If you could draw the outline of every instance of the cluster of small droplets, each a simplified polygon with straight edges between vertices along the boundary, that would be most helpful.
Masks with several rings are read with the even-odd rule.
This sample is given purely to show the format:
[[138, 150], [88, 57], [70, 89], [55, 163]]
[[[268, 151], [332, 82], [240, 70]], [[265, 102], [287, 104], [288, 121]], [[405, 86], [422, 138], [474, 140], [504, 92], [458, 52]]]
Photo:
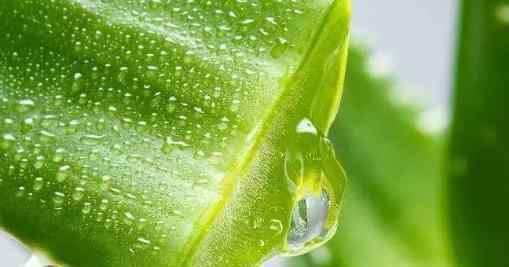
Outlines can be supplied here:
[[[186, 136], [198, 131], [191, 125], [177, 122], [162, 119], [156, 114], [144, 119], [127, 99], [118, 108], [108, 102], [117, 102], [115, 96], [119, 91], [98, 89], [94, 92], [87, 86], [94, 86], [92, 80], [85, 80], [87, 69], [80, 72], [69, 71], [64, 57], [56, 53], [48, 52], [51, 58], [38, 61], [39, 54], [21, 51], [0, 55], [1, 60], [11, 60], [17, 63], [15, 67], [0, 65], [1, 72], [4, 76], [0, 80], [1, 91], [0, 159], [13, 164], [0, 166], [1, 173], [6, 175], [17, 201], [24, 199], [41, 209], [47, 210], [60, 217], [77, 209], [82, 215], [83, 227], [101, 225], [110, 232], [130, 233], [134, 236], [141, 235], [146, 227], [159, 234], [150, 238], [145, 236], [137, 238], [130, 249], [134, 252], [149, 248], [159, 252], [161, 245], [168, 243], [169, 234], [178, 227], [178, 223], [167, 224], [167, 217], [178, 218], [173, 220], [185, 224], [195, 210], [207, 204], [207, 193], [195, 200], [191, 196], [179, 197], [179, 191], [186, 192], [186, 187], [200, 187], [206, 189], [220, 177], [212, 177], [207, 173], [178, 172], [169, 168], [176, 163], [186, 164], [191, 158], [208, 170], [210, 164], [220, 166], [222, 154], [207, 150], [212, 143], [225, 142], [229, 137], [209, 134], [205, 133], [203, 137]], [[203, 147], [202, 152], [189, 154], [190, 145], [185, 141], [199, 139], [201, 143], [193, 143], [194, 147]], [[179, 104], [170, 112], [186, 112], [186, 105], [175, 100], [169, 101]], [[223, 117], [215, 128], [225, 131], [228, 127], [228, 118]], [[183, 212], [174, 199], [182, 200], [189, 197], [189, 204]], [[135, 92], [121, 95], [140, 104], [141, 97], [133, 97]], [[144, 211], [142, 216], [137, 216], [135, 211], [127, 211], [125, 207], [134, 207]], [[109, 76], [99, 77], [105, 86], [109, 81]], [[164, 138], [151, 133], [166, 133]], [[21, 98], [20, 95], [30, 95], [32, 98]], [[26, 92], [27, 88], [41, 88]], [[150, 102], [147, 107], [157, 109]], [[62, 88], [72, 88], [71, 93]], [[189, 166], [190, 170], [201, 168]], [[138, 176], [149, 180], [138, 180]], [[46, 51], [42, 46], [38, 51]], [[161, 115], [171, 119], [171, 115]], [[139, 203], [132, 206], [128, 202]], [[195, 122], [199, 118], [191, 117]]]
[[[304, 38], [308, 37], [296, 26], [299, 19], [309, 7], [301, 1], [279, 1], [267, 3], [256, 1], [238, 1], [230, 3], [222, 3], [218, 1], [209, 1], [205, 5], [187, 1], [160, 1], [156, 3], [152, 1], [80, 1], [73, 5], [46, 4], [27, 0], [23, 5], [30, 5], [34, 13], [27, 17], [23, 28], [28, 29], [43, 19], [50, 21], [64, 21], [71, 26], [56, 32], [52, 23], [45, 23], [40, 33], [57, 47], [60, 40], [73, 44], [73, 50], [82, 54], [91, 54], [105, 62], [106, 69], [113, 70], [121, 81], [129, 73], [137, 73], [144, 82], [150, 81], [152, 88], [169, 88], [178, 92], [185, 92], [187, 100], [192, 98], [201, 109], [208, 111], [206, 105], [212, 105], [210, 112], [232, 109], [236, 114], [252, 110], [255, 105], [246, 100], [260, 98], [261, 105], [270, 100], [267, 95], [261, 95], [256, 91], [260, 84], [277, 91], [277, 80], [285, 70], [274, 68], [275, 64], [271, 58], [280, 56], [296, 42], [290, 38]], [[102, 27], [79, 27], [92, 22]], [[200, 83], [196, 83], [196, 77], [200, 77]], [[211, 95], [211, 87], [215, 89]], [[89, 12], [82, 12], [83, 8]], [[294, 35], [297, 30], [300, 34]]]

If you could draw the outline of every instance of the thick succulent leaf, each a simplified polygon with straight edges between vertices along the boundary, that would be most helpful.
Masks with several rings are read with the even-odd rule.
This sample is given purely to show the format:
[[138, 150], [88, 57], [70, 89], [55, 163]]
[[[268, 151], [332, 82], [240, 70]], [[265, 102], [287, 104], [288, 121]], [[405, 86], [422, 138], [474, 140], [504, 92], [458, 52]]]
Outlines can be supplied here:
[[[340, 98], [349, 28], [349, 2], [345, 0], [309, 1], [233, 1], [5, 0], [0, 7], [0, 226], [32, 248], [59, 263], [75, 267], [150, 266], [252, 266], [277, 253], [296, 254], [315, 247], [330, 237], [334, 231], [345, 179], [325, 136], [337, 109]], [[290, 243], [293, 206], [308, 195], [323, 197], [328, 210], [317, 235]]]
[[462, 8], [461, 29], [457, 62], [454, 119], [451, 132], [448, 167], [448, 182], [450, 221], [455, 253], [459, 266], [508, 266], [507, 250], [509, 242], [509, 215], [506, 211], [509, 200], [509, 127], [508, 119], [509, 109], [507, 102], [509, 98], [508, 86], [509, 82], [509, 0], [464, 0]]
[[440, 163], [442, 148], [441, 141], [420, 130], [416, 121], [414, 111], [409, 107], [395, 101], [393, 96], [395, 83], [390, 79], [373, 75], [370, 71], [368, 59], [364, 50], [354, 46], [350, 52], [344, 100], [337, 122], [331, 130], [331, 137], [336, 147], [338, 157], [343, 161], [345, 169], [349, 175], [349, 188], [345, 200], [344, 214], [338, 234], [328, 245], [307, 256], [292, 260], [291, 266], [302, 267], [334, 267], [338, 266], [353, 267], [379, 266], [384, 267], [403, 267], [450, 266], [447, 240], [444, 240], [443, 214], [441, 203], [443, 189]]

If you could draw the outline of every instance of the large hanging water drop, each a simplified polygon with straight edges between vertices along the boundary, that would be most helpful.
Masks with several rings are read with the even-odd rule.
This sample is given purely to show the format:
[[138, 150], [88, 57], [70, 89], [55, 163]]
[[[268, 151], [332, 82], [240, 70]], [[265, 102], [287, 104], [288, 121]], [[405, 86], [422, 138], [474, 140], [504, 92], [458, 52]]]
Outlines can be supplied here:
[[298, 251], [304, 247], [308, 241], [324, 238], [327, 234], [325, 225], [329, 212], [329, 199], [326, 193], [322, 192], [321, 194], [307, 196], [297, 201], [292, 213], [292, 217], [290, 229], [287, 240], [288, 242], [288, 247], [293, 251]]
[[294, 205], [283, 255], [291, 256], [298, 255], [308, 252], [328, 241], [335, 234], [345, 183], [345, 176], [343, 170], [335, 158], [334, 149], [329, 141], [314, 125], [310, 119], [304, 118], [297, 125], [295, 129], [295, 135], [290, 139], [285, 157], [285, 173], [290, 187], [290, 191], [294, 193]]

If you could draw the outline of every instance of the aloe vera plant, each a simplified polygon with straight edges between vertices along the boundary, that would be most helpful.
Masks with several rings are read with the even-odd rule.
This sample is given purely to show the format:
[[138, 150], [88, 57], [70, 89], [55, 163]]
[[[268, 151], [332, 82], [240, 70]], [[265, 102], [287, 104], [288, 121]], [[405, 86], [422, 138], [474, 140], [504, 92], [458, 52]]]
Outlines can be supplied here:
[[315, 248], [330, 238], [335, 230], [344, 187], [344, 175], [326, 135], [339, 105], [349, 32], [349, 2], [345, 0], [307, 1], [186, 1], [5, 0], [0, 6], [0, 227], [14, 235], [36, 253], [42, 254], [56, 264], [75, 267], [150, 266], [255, 266], [274, 254], [296, 255]]
[[458, 46], [454, 103], [454, 122], [451, 128], [448, 168], [449, 205], [451, 229], [455, 255], [459, 266], [508, 266], [507, 249], [509, 242], [509, 216], [506, 211], [509, 198], [509, 154], [507, 150], [509, 146], [509, 126], [507, 117], [509, 113], [507, 102], [509, 95], [507, 88], [509, 81], [508, 73], [509, 67], [509, 2], [504, 0], [463, 0], [461, 26]]

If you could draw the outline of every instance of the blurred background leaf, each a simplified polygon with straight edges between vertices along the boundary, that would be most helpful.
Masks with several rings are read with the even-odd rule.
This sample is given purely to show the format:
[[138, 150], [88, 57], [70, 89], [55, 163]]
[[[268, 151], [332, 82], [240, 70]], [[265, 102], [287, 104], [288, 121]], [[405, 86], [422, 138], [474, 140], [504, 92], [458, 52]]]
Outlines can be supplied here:
[[477, 266], [504, 267], [509, 266], [509, 215], [508, 211], [509, 197], [509, 71], [509, 0], [464, 0], [462, 8], [461, 28], [458, 48], [455, 93], [454, 123], [451, 128], [450, 157], [447, 166], [448, 174], [449, 212], [455, 255], [459, 266], [464, 267]]
[[342, 161], [349, 176], [349, 182], [342, 221], [336, 237], [327, 246], [308, 255], [290, 260], [289, 266], [296, 267], [369, 267], [376, 266], [435, 267], [450, 266], [444, 231], [442, 205], [443, 185], [440, 164], [443, 150], [442, 139], [424, 132], [417, 127], [415, 111], [408, 107], [394, 100], [392, 93], [396, 85], [391, 80], [375, 76], [370, 71], [370, 65], [363, 49], [356, 47], [351, 49], [345, 93], [339, 117], [330, 136], [336, 146], [338, 156]]

